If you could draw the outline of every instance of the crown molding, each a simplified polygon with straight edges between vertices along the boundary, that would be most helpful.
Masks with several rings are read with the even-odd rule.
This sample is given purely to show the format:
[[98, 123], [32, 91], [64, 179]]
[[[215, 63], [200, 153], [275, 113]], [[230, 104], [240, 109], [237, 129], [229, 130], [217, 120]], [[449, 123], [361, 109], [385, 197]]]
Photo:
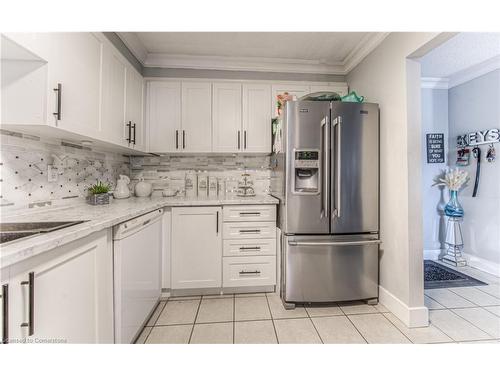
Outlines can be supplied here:
[[426, 89], [446, 89], [446, 91], [449, 87], [449, 79], [447, 78], [424, 77], [423, 77], [421, 79], [421, 88]]
[[334, 74], [344, 74], [343, 65], [325, 64], [315, 60], [268, 58], [234, 57], [218, 56], [205, 56], [181, 55], [150, 53], [145, 62], [145, 67], [178, 68], [219, 70], [228, 70], [247, 71], [270, 72], [307, 73]]
[[369, 34], [364, 37], [361, 41], [346, 57], [342, 63], [344, 70], [344, 74], [348, 73], [355, 67], [385, 39], [390, 33], [388, 32], [376, 32], [378, 33]]
[[134, 32], [117, 32], [117, 34], [127, 47], [134, 56], [140, 61], [143, 67], [148, 55], [148, 52], [140, 40]]
[[241, 71], [270, 72], [299, 73], [328, 74], [346, 75], [358, 64], [386, 38], [389, 33], [375, 33], [365, 36], [353, 49], [343, 61], [338, 63], [328, 63], [319, 60], [297, 59], [265, 58], [238, 57], [216, 56], [181, 55], [162, 53], [148, 53], [146, 49], [135, 33], [121, 32], [118, 35], [144, 67], [218, 70]]
[[469, 81], [483, 75], [500, 68], [500, 55], [492, 58], [468, 68], [458, 72], [450, 76], [449, 81], [449, 88], [452, 88], [461, 84]]

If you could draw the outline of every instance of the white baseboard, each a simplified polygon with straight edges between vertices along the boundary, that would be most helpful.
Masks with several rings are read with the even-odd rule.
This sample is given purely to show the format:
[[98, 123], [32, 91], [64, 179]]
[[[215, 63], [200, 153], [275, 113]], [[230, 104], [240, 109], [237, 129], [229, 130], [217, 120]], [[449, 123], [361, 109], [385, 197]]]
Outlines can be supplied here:
[[467, 264], [472, 267], [493, 275], [499, 277], [500, 277], [500, 264], [472, 255], [463, 252], [462, 254], [467, 261]]
[[424, 251], [424, 260], [438, 260], [440, 255], [442, 251], [441, 249], [427, 249], [425, 250]]
[[425, 327], [429, 326], [429, 315], [428, 308], [424, 306], [418, 307], [409, 307], [403, 302], [391, 293], [381, 286], [379, 286], [379, 300], [385, 307], [405, 324], [408, 328]]

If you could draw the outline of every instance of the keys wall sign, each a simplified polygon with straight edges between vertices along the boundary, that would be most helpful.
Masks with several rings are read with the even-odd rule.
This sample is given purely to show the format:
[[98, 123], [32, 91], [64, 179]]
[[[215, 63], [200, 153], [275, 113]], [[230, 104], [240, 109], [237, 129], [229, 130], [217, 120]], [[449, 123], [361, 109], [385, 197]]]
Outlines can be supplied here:
[[500, 142], [500, 130], [497, 128], [492, 128], [492, 129], [480, 131], [473, 132], [463, 135], [459, 135], [457, 138], [457, 146], [460, 147], [476, 146], [478, 145], [495, 143]]
[[444, 152], [444, 133], [431, 133], [426, 135], [427, 157], [427, 163], [445, 163]]

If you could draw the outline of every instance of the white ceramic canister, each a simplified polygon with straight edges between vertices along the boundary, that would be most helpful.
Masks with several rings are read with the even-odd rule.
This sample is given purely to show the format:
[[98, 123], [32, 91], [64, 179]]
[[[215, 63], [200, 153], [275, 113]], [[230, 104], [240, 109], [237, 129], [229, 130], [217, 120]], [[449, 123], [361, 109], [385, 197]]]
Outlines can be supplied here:
[[152, 184], [143, 180], [145, 179], [141, 176], [140, 178], [139, 176], [139, 181], [135, 186], [135, 195], [138, 197], [148, 197], [151, 195], [152, 191]]
[[197, 176], [198, 180], [197, 182], [198, 190], [198, 197], [207, 197], [208, 195], [208, 177], [206, 172], [202, 172], [200, 171]]
[[185, 196], [188, 197], [196, 197], [197, 193], [197, 177], [195, 172], [193, 171], [186, 171], [185, 176]]
[[115, 198], [120, 199], [129, 198], [130, 196], [130, 191], [128, 185], [130, 181], [129, 177], [125, 175], [119, 175], [119, 179], [117, 181], [116, 186], [113, 192], [114, 199]]
[[208, 196], [211, 197], [217, 197], [218, 187], [218, 181], [216, 176], [210, 175], [208, 178]]

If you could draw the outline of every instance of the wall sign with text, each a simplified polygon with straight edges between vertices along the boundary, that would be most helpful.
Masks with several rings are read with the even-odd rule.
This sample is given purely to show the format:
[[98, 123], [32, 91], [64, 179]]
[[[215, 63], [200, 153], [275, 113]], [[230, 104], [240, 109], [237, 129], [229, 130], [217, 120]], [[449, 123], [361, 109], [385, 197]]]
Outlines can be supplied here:
[[500, 129], [492, 128], [492, 129], [480, 131], [472, 132], [462, 135], [457, 136], [457, 147], [463, 147], [494, 143], [500, 142]]
[[426, 135], [427, 160], [427, 163], [445, 163], [444, 150], [444, 133], [431, 133]]

